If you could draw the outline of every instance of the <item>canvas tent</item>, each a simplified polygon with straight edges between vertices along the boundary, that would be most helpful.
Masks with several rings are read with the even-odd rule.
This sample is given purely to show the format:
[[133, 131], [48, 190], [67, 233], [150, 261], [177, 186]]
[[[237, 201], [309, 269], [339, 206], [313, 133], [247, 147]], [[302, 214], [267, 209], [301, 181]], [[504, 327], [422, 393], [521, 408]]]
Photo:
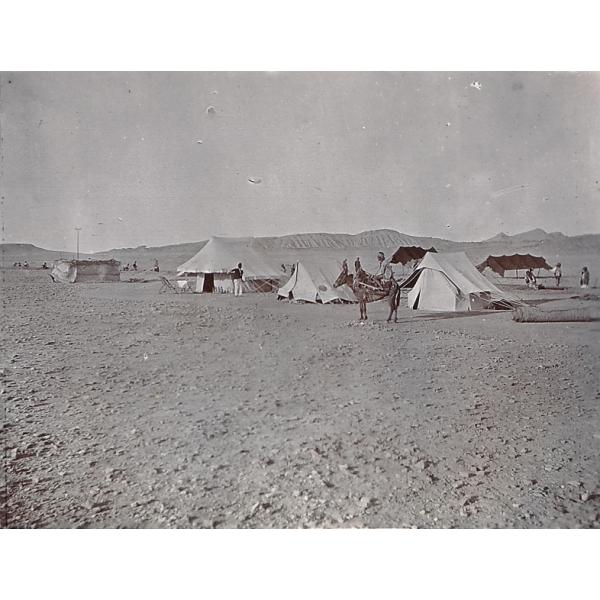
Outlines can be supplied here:
[[89, 283], [116, 282], [120, 281], [120, 273], [119, 269], [120, 263], [113, 259], [108, 260], [59, 260], [55, 264], [50, 274], [54, 282], [67, 283]]
[[390, 262], [394, 264], [399, 264], [405, 265], [414, 260], [420, 260], [425, 256], [427, 252], [431, 252], [435, 253], [437, 251], [433, 247], [428, 250], [417, 246], [401, 246], [396, 251], [391, 258]]
[[286, 284], [278, 290], [278, 297], [287, 298], [314, 303], [327, 303], [335, 301], [356, 302], [356, 298], [351, 288], [345, 285], [334, 288], [333, 284], [340, 274], [340, 269], [334, 262], [317, 262], [303, 261], [295, 264], [294, 272]]
[[529, 254], [522, 255], [520, 254], [513, 254], [515, 255], [488, 256], [486, 260], [475, 267], [482, 272], [488, 267], [501, 276], [504, 277], [506, 271], [541, 268], [550, 270], [552, 268], [543, 257], [533, 256]]
[[404, 288], [412, 288], [408, 294], [408, 307], [414, 309], [436, 311], [469, 311], [487, 308], [510, 307], [521, 303], [517, 298], [499, 289], [481, 274], [470, 261], [464, 252], [456, 253], [427, 253], [417, 269], [400, 285]]
[[244, 274], [244, 291], [274, 291], [278, 287], [282, 272], [281, 266], [277, 266], [274, 262], [252, 246], [252, 238], [237, 238], [211, 237], [205, 246], [195, 255], [177, 268], [179, 276], [188, 275], [196, 275], [196, 292], [233, 292], [233, 284], [229, 273], [238, 263], [242, 262]]

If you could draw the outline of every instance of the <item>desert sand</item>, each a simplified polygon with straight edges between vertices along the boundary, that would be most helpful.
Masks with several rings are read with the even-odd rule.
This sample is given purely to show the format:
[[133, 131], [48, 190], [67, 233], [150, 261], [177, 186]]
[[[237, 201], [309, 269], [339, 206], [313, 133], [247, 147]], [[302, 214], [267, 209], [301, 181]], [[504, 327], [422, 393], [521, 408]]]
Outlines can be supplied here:
[[[13, 528], [135, 528], [462, 527], [598, 527], [600, 523], [600, 453], [599, 322], [523, 324], [512, 322], [511, 313], [433, 314], [400, 309], [398, 324], [386, 324], [386, 302], [369, 305], [369, 322], [360, 325], [355, 305], [319, 306], [279, 302], [274, 295], [248, 294], [239, 299], [227, 295], [159, 294], [160, 282], [54, 285], [43, 271], [2, 271], [2, 342], [3, 526]], [[597, 299], [573, 299], [581, 290], [518, 292], [544, 307], [599, 306]]]

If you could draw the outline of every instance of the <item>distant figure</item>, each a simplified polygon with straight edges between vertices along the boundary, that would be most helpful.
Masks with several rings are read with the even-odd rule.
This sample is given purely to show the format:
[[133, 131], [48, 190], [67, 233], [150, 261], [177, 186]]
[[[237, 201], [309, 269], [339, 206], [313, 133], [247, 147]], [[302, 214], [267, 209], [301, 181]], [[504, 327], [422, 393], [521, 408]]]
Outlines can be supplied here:
[[560, 287], [560, 282], [562, 275], [561, 262], [557, 263], [553, 270], [552, 269], [555, 279], [556, 283], [556, 287]]
[[295, 263], [291, 265], [291, 275], [293, 276], [295, 272], [296, 267]]
[[137, 263], [135, 260], [132, 266], [133, 270], [136, 271], [137, 271]]
[[231, 278], [233, 282], [234, 292], [234, 296], [242, 296], [242, 286], [243, 276], [242, 263], [240, 262], [235, 268], [230, 271]]
[[530, 268], [526, 271], [525, 278], [525, 282], [526, 286], [533, 289], [537, 289], [537, 281], [532, 268]]
[[27, 268], [25, 269], [29, 268], [29, 264], [28, 261], [25, 261], [23, 264], [23, 268]]
[[13, 268], [17, 268], [18, 263], [16, 262], [13, 263]]
[[342, 270], [343, 274], [347, 276], [349, 274], [349, 270], [348, 263], [347, 259], [344, 259], [342, 265]]
[[583, 266], [580, 277], [580, 287], [583, 288], [588, 288], [589, 286], [589, 281], [590, 275], [587, 266]]
[[354, 264], [355, 269], [355, 273], [358, 273], [362, 268], [361, 264], [360, 259], [361, 258], [357, 257]]
[[17, 265], [18, 268], [21, 268], [22, 266], [21, 262], [18, 262]]
[[48, 269], [47, 263], [45, 261], [42, 265], [42, 269], [46, 270], [47, 269]]
[[153, 271], [158, 272], [160, 272], [159, 264], [157, 258], [156, 260], [155, 258], [154, 263]]
[[285, 264], [282, 263], [281, 266], [282, 271], [285, 273], [287, 272]]
[[129, 262], [128, 265], [127, 263], [123, 269], [125, 271], [129, 271], [130, 269], [130, 267]]

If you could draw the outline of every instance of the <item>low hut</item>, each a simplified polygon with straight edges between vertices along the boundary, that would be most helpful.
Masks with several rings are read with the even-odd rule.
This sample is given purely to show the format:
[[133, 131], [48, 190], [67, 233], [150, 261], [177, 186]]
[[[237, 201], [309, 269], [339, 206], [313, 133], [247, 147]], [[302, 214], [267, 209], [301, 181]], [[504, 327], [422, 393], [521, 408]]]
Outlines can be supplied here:
[[56, 262], [51, 272], [52, 281], [63, 283], [92, 283], [115, 282], [120, 281], [120, 262], [113, 259], [108, 260], [60, 260]]

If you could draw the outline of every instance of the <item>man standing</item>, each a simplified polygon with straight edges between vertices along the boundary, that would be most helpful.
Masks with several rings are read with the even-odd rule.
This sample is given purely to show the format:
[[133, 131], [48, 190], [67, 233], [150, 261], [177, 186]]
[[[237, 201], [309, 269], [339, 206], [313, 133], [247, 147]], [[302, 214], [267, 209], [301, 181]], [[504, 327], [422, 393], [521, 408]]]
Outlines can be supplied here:
[[556, 283], [556, 287], [560, 287], [560, 282], [562, 275], [561, 263], [559, 261], [554, 268], [553, 271]]
[[383, 252], [378, 252], [377, 259], [379, 263], [375, 276], [378, 280], [387, 279], [391, 279], [393, 275], [393, 271], [389, 260], [385, 261], [385, 256]]
[[230, 272], [233, 283], [234, 291], [235, 296], [242, 296], [242, 286], [243, 276], [242, 263], [240, 262], [237, 267], [231, 270]]

